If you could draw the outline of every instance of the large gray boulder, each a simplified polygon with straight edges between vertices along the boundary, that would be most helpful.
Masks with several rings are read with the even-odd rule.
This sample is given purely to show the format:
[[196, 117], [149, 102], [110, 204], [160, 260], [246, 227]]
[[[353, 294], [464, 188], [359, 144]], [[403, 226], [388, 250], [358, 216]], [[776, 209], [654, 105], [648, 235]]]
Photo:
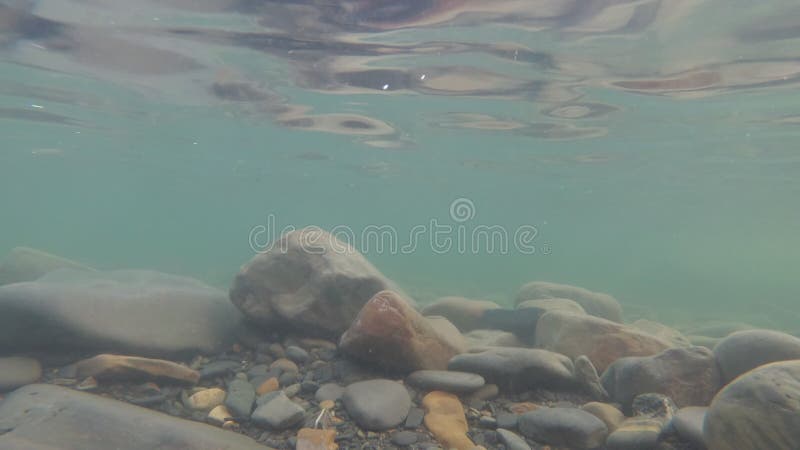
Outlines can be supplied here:
[[309, 227], [284, 234], [264, 252], [257, 255], [241, 269], [234, 281], [230, 291], [230, 299], [250, 320], [268, 327], [281, 326], [312, 334], [336, 338], [349, 327], [367, 301], [380, 291], [389, 290], [399, 293], [407, 302], [412, 303], [391, 281], [384, 276], [354, 248], [321, 229]]
[[715, 346], [713, 351], [722, 373], [724, 384], [729, 382], [745, 372], [762, 365], [779, 361], [800, 359], [800, 338], [778, 331], [762, 329], [749, 330], [734, 332], [723, 339]]
[[177, 418], [158, 412], [122, 402], [53, 385], [32, 384], [12, 392], [0, 404], [0, 448], [12, 450], [22, 449], [103, 450], [111, 449], [124, 450], [156, 449], [165, 450], [267, 450], [268, 448], [245, 436], [203, 424]]
[[56, 353], [62, 351], [118, 353], [152, 357], [190, 356], [199, 353], [214, 353], [222, 350], [233, 342], [242, 315], [228, 301], [224, 292], [209, 286], [195, 279], [142, 270], [95, 272], [60, 269], [32, 282], [17, 283], [0, 286], [0, 352], [33, 352]]

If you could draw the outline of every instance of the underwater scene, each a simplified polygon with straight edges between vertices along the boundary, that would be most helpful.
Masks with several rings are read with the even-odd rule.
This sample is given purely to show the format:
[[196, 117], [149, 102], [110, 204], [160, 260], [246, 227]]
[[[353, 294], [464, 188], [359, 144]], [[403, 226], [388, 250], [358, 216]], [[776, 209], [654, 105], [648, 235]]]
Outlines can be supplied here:
[[527, 450], [798, 450], [800, 438], [800, 4], [787, 0], [295, 0], [0, 0], [0, 450], [475, 449]]

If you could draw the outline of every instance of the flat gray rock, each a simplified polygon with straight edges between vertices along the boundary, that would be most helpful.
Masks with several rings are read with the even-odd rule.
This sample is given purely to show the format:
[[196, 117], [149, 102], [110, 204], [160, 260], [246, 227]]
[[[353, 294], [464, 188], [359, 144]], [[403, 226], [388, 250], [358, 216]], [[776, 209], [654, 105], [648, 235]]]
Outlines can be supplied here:
[[503, 347], [490, 347], [482, 349], [476, 349], [472, 352], [455, 356], [449, 362], [448, 366], [449, 370], [473, 373], [483, 376], [488, 382], [496, 384], [505, 390], [518, 391], [540, 387], [560, 388], [573, 387], [577, 384], [574, 374], [574, 367], [572, 361], [566, 356], [546, 350]]
[[0, 436], [0, 448], [12, 450], [32, 449], [91, 450], [133, 450], [148, 449], [171, 450], [263, 450], [268, 449], [248, 437], [200, 423], [180, 419], [158, 412], [122, 402], [53, 385], [33, 384], [19, 389], [8, 395], [0, 404], [0, 429], [6, 432]]
[[9, 391], [28, 384], [34, 383], [39, 380], [42, 374], [42, 368], [40, 363], [35, 359], [24, 357], [6, 357], [0, 359], [0, 392]]
[[608, 430], [604, 422], [592, 414], [577, 408], [542, 408], [522, 414], [519, 418], [519, 429], [522, 434], [529, 438], [542, 443], [582, 450], [598, 447], [604, 443], [608, 434]]
[[428, 391], [439, 390], [454, 393], [466, 393], [474, 391], [484, 385], [485, 381], [482, 376], [472, 373], [453, 371], [427, 370], [421, 370], [412, 373], [406, 378], [407, 383], [419, 389]]
[[218, 352], [227, 347], [233, 340], [241, 315], [229, 301], [225, 293], [194, 279], [141, 270], [94, 272], [59, 269], [35, 281], [0, 286], [0, 351], [37, 351], [53, 353], [72, 350], [116, 353], [152, 357], [175, 357]]
[[272, 396], [269, 400], [258, 406], [252, 414], [251, 419], [255, 424], [277, 430], [281, 430], [289, 428], [299, 424], [303, 420], [305, 411], [301, 406], [293, 402], [280, 390], [276, 395]]
[[404, 421], [411, 407], [411, 399], [405, 387], [394, 381], [382, 379], [374, 379], [350, 384], [346, 388], [342, 400], [349, 415], [362, 429], [373, 431], [381, 431], [396, 427]]

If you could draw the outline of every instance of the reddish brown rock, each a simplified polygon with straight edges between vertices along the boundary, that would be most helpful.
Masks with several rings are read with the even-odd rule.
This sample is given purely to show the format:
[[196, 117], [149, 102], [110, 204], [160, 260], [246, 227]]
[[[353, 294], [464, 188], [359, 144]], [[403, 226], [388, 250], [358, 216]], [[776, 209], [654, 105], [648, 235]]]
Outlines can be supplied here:
[[390, 291], [383, 291], [378, 293], [363, 307], [353, 324], [341, 337], [340, 347], [344, 352], [364, 361], [375, 363], [386, 368], [406, 372], [425, 369], [444, 370], [452, 357], [464, 351], [464, 341], [454, 342], [452, 330], [446, 333], [439, 330], [415, 310], [397, 293]]
[[575, 358], [581, 355], [586, 355], [601, 374], [607, 367], [619, 358], [630, 356], [648, 356], [656, 354], [672, 346], [670, 342], [643, 332], [635, 328], [590, 315], [581, 315], [557, 311], [545, 313], [538, 321], [535, 338], [536, 346]]
[[191, 384], [195, 384], [199, 379], [199, 372], [188, 367], [170, 361], [132, 356], [128, 356], [109, 354], [103, 354], [80, 361], [75, 364], [76, 373], [78, 378], [93, 377], [99, 380], [151, 380], [168, 381]]

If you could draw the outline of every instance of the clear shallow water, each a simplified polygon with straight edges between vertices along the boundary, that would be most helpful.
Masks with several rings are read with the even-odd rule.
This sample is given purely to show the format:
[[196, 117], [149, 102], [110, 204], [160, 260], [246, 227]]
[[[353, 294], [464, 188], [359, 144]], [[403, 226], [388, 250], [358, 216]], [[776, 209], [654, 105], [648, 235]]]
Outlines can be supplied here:
[[[717, 317], [799, 330], [800, 184], [800, 93], [800, 8], [788, 1], [769, 1], [755, 7], [744, 1], [497, 1], [436, 1], [403, 3], [372, 1], [313, 2], [171, 1], [164, 2], [0, 1], [0, 223], [0, 253], [25, 244], [103, 268], [142, 267], [195, 276], [223, 287], [252, 253], [251, 232], [274, 217], [276, 226], [350, 227], [358, 236], [369, 225], [391, 226], [403, 246], [416, 226], [438, 223], [472, 231], [479, 226], [499, 226], [510, 235], [521, 226], [536, 227], [535, 253], [439, 250], [423, 239], [412, 253], [362, 248], [373, 263], [422, 301], [449, 294], [509, 301], [520, 284], [537, 279], [575, 284], [616, 295], [629, 315], [680, 323]], [[469, 199], [468, 219], [460, 223], [449, 210], [456, 199]]]

